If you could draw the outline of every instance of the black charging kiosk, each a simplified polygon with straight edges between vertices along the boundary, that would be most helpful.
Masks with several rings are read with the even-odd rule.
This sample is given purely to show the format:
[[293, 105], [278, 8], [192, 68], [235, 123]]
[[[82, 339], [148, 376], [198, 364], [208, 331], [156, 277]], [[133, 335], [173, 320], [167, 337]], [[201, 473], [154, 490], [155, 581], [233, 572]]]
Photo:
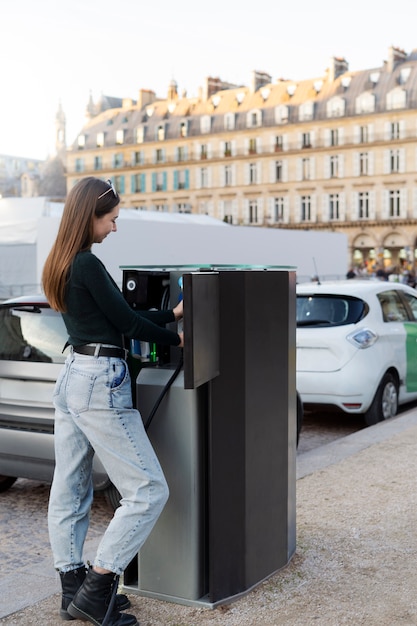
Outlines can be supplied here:
[[295, 270], [291, 268], [211, 266], [201, 267], [130, 267], [123, 267], [123, 293], [130, 305], [137, 310], [175, 306], [181, 296], [184, 300], [184, 334], [183, 367], [177, 368], [182, 350], [157, 347], [151, 351], [154, 357], [141, 363], [136, 380], [136, 404], [145, 422], [157, 403], [158, 408], [148, 428], [148, 434], [163, 468], [170, 490], [170, 498], [146, 543], [124, 573], [124, 587], [127, 592], [189, 605], [216, 606], [240, 596], [288, 564], [296, 548], [296, 468], [295, 303]]

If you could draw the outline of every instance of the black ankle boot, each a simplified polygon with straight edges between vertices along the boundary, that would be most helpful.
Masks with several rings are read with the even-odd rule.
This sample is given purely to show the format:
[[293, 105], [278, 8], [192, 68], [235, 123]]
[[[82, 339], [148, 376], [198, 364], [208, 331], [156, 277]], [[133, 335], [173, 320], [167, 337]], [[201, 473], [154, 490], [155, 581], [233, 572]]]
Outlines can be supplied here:
[[[85, 579], [87, 571], [84, 565], [78, 568], [65, 573], [59, 572], [60, 576], [62, 588], [62, 597], [60, 613], [60, 618], [67, 621], [76, 619], [70, 615], [67, 610], [70, 603], [81, 586]], [[122, 594], [116, 594], [115, 606], [118, 611], [124, 610], [130, 607], [130, 602], [126, 595]]]
[[123, 614], [118, 611], [116, 604], [116, 593], [119, 577], [113, 573], [105, 574], [99, 574], [91, 568], [88, 572], [82, 585], [76, 593], [72, 601], [68, 607], [68, 612], [73, 618], [88, 621], [97, 626], [139, 626], [137, 620], [133, 615]]

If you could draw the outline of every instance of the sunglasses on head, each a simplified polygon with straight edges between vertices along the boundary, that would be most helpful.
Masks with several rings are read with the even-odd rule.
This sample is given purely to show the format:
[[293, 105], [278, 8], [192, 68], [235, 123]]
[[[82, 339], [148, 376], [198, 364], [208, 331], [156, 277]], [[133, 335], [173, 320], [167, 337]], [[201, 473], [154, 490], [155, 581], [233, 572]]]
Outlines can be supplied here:
[[115, 197], [117, 197], [117, 193], [113, 183], [111, 180], [107, 180], [106, 182], [109, 186], [109, 190], [108, 188], [105, 192], [98, 196], [98, 199], [102, 198], [104, 196], [111, 191], [112, 191]]

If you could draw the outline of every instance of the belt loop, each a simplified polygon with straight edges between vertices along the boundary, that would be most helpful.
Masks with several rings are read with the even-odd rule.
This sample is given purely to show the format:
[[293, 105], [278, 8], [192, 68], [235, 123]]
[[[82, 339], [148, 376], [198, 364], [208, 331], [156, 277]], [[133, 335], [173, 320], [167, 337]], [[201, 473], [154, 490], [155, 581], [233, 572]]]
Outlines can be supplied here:
[[95, 358], [98, 358], [102, 344], [98, 343], [97, 343], [95, 348], [94, 355]]

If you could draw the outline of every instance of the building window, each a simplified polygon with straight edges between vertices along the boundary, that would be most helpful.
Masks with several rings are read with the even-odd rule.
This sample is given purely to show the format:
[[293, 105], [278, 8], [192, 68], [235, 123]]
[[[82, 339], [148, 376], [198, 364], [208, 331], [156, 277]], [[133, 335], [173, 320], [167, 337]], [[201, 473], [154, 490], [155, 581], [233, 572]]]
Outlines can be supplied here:
[[361, 126], [360, 129], [360, 143], [368, 143], [369, 139], [369, 131], [368, 126]]
[[205, 167], [200, 169], [200, 184], [201, 188], [207, 188], [208, 186], [208, 169]]
[[329, 197], [329, 219], [332, 220], [339, 220], [340, 216], [339, 211], [339, 194], [330, 194]]
[[78, 174], [79, 173], [84, 171], [84, 159], [82, 158], [77, 158], [75, 161], [75, 170]]
[[257, 152], [257, 143], [255, 138], [251, 138], [250, 140], [249, 138], [249, 146], [248, 148], [249, 154], [256, 154]]
[[145, 127], [138, 127], [136, 130], [136, 143], [142, 143], [144, 142], [145, 134]]
[[407, 101], [407, 93], [405, 89], [398, 87], [389, 92], [386, 97], [386, 105], [388, 110], [398, 109], [406, 107]]
[[338, 155], [334, 155], [330, 156], [330, 177], [333, 178], [337, 178], [339, 174], [339, 162]]
[[359, 175], [368, 175], [369, 171], [369, 163], [368, 154], [369, 153], [365, 152], [359, 154]]
[[86, 141], [86, 139], [85, 135], [79, 135], [78, 138], [78, 149], [84, 149]]
[[202, 133], [209, 133], [211, 129], [211, 116], [202, 116], [200, 123], [200, 129]]
[[369, 193], [367, 192], [359, 192], [358, 197], [358, 215], [359, 219], [368, 219], [369, 217]]
[[116, 191], [120, 194], [124, 194], [125, 190], [124, 177], [123, 175], [119, 175], [114, 177], [114, 184]]
[[392, 140], [396, 140], [400, 139], [400, 123], [398, 122], [391, 122], [390, 127], [390, 139]]
[[260, 110], [256, 110], [254, 111], [249, 111], [247, 114], [246, 119], [246, 123], [248, 128], [255, 128], [259, 126], [261, 126], [262, 115]]
[[100, 156], [95, 156], [94, 159], [94, 170], [101, 170], [102, 168], [102, 157]]
[[398, 173], [400, 170], [400, 151], [398, 150], [390, 150], [390, 173]]
[[187, 137], [188, 133], [188, 126], [187, 122], [181, 122], [180, 127], [180, 136], [183, 137]]
[[389, 193], [389, 217], [400, 217], [401, 214], [400, 209], [400, 190], [390, 190]]
[[200, 159], [203, 160], [207, 159], [208, 157], [208, 148], [207, 144], [204, 144], [200, 145]]
[[145, 192], [145, 174], [141, 173], [140, 174], [136, 174], [132, 176], [132, 193], [140, 193]]
[[283, 124], [288, 122], [289, 118], [289, 107], [285, 105], [281, 105], [275, 108], [275, 122], [278, 124]]
[[305, 121], [312, 120], [314, 115], [314, 103], [310, 101], [308, 101], [299, 106], [299, 120], [301, 121]]
[[285, 202], [283, 197], [276, 197], [274, 198], [273, 207], [273, 215], [272, 217], [274, 222], [283, 222], [284, 220], [284, 206]]
[[326, 106], [327, 112], [327, 117], [341, 117], [345, 115], [345, 108], [346, 104], [344, 99], [339, 97], [332, 97], [328, 102]]
[[158, 141], [163, 141], [165, 138], [165, 126], [163, 125], [159, 125], [157, 128], [157, 130], [156, 137]]
[[312, 147], [310, 133], [308, 132], [302, 134], [302, 148], [310, 148]]
[[166, 183], [167, 178], [166, 173], [167, 172], [155, 172], [157, 173], [153, 173], [152, 177], [153, 187], [153, 191], [166, 191], [167, 186]]
[[233, 182], [232, 177], [232, 169], [231, 165], [226, 165], [224, 168], [224, 185], [227, 186], [232, 186]]
[[307, 221], [311, 221], [311, 197], [309, 196], [302, 196], [301, 199], [301, 220], [302, 222]]
[[115, 168], [119, 168], [123, 166], [123, 154], [121, 153], [115, 153], [113, 157], [113, 165]]
[[255, 163], [250, 163], [249, 166], [249, 184], [256, 184], [257, 182], [257, 164]]
[[122, 129], [120, 129], [116, 131], [116, 144], [120, 145], [124, 143], [124, 132], [126, 132]]
[[356, 98], [355, 105], [355, 111], [357, 114], [370, 113], [375, 111], [375, 107], [376, 99], [375, 95], [370, 93], [364, 93]]
[[331, 129], [330, 132], [330, 145], [333, 146], [337, 146], [339, 143], [339, 133], [338, 129]]
[[224, 141], [224, 156], [227, 157], [232, 156], [232, 144], [230, 141], [226, 141], [225, 143]]
[[224, 117], [224, 126], [225, 130], [234, 130], [235, 126], [235, 114], [233, 113], [226, 113]]
[[258, 205], [256, 200], [249, 200], [249, 223], [252, 224], [257, 224], [258, 222]]
[[281, 160], [277, 160], [279, 161], [275, 161], [275, 182], [282, 182], [283, 180], [283, 161]]
[[177, 148], [177, 158], [176, 160], [180, 162], [183, 161], [185, 161], [187, 157], [187, 150], [185, 146], [181, 146]]
[[162, 149], [156, 149], [155, 154], [155, 162], [158, 163], [163, 163], [164, 161], [164, 150]]
[[96, 138], [96, 146], [99, 147], [103, 147], [104, 145], [104, 132], [98, 132]]
[[140, 165], [144, 163], [143, 151], [136, 151], [134, 152], [133, 153], [132, 164], [135, 165]]
[[189, 188], [189, 174], [188, 170], [177, 170], [175, 171], [174, 172], [174, 190], [184, 190]]
[[302, 161], [302, 180], [310, 180], [311, 175], [310, 170], [310, 159], [308, 158], [303, 158]]
[[283, 150], [283, 135], [277, 135], [279, 136], [275, 136], [274, 146], [274, 150], [275, 152], [279, 152]]

